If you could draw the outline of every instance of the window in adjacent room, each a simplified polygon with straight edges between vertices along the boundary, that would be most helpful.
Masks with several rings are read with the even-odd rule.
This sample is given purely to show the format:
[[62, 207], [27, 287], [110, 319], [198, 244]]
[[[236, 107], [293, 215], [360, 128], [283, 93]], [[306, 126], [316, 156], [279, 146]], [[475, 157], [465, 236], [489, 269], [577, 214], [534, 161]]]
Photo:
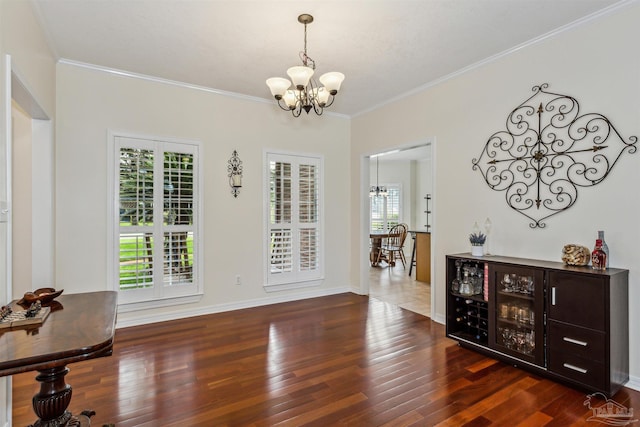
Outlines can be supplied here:
[[112, 199], [115, 203], [111, 220], [112, 226], [111, 281], [119, 293], [119, 302], [123, 304], [162, 300], [169, 303], [178, 299], [202, 294], [199, 271], [201, 255], [200, 245], [199, 182], [199, 145], [193, 142], [167, 141], [115, 135], [110, 138], [113, 142], [113, 195]]
[[400, 185], [396, 184], [386, 185], [388, 193], [387, 197], [376, 196], [371, 198], [370, 208], [371, 206], [370, 216], [371, 232], [386, 232], [395, 225], [398, 224], [401, 216], [401, 203], [400, 205], [401, 196]]
[[266, 231], [266, 289], [271, 290], [313, 285], [323, 276], [322, 189], [322, 158], [313, 156], [272, 153], [266, 153], [266, 175], [265, 198], [268, 202], [268, 210], [265, 214], [267, 224]]

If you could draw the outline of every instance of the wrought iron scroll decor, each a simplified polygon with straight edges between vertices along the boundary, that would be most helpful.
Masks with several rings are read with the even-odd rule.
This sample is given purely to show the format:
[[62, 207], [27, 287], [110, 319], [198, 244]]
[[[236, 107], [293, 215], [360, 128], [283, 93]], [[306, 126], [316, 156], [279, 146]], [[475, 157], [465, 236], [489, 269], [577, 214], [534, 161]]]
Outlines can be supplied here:
[[637, 136], [630, 136], [626, 141], [606, 116], [596, 113], [580, 114], [580, 107], [576, 98], [547, 91], [548, 83], [532, 87], [533, 95], [513, 110], [507, 117], [506, 128], [491, 135], [479, 157], [472, 160], [474, 170], [479, 170], [491, 189], [506, 192], [506, 201], [510, 207], [531, 220], [530, 228], [544, 228], [546, 219], [571, 207], [577, 200], [578, 188], [595, 186], [606, 178], [624, 152], [632, 154], [637, 151]]
[[237, 150], [234, 150], [231, 157], [228, 161], [228, 165], [227, 166], [229, 182], [233, 196], [237, 198], [237, 197], [242, 186], [242, 180], [243, 166], [241, 161], [238, 155]]

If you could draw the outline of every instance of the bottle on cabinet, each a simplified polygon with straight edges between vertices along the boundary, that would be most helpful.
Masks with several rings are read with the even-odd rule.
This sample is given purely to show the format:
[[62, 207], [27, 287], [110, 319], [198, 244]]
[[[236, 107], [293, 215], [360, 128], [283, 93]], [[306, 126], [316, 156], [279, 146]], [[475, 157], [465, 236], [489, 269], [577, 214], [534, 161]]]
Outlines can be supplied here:
[[598, 231], [598, 237], [602, 242], [602, 249], [606, 255], [606, 268], [609, 268], [609, 264], [610, 258], [609, 254], [609, 249], [604, 237], [604, 231]]
[[596, 270], [606, 270], [607, 266], [607, 254], [603, 251], [602, 244], [602, 240], [597, 238], [596, 242], [595, 247], [592, 253], [592, 268]]

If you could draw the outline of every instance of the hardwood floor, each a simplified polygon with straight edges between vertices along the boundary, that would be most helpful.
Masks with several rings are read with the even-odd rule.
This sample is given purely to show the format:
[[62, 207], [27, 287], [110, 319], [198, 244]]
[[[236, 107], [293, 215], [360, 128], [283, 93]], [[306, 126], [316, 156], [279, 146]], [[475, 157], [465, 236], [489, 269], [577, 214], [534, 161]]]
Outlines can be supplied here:
[[[421, 426], [570, 426], [599, 424], [587, 420], [591, 412], [584, 404], [586, 393], [550, 381], [460, 347], [444, 336], [444, 327], [421, 315], [375, 299], [349, 293], [117, 330], [113, 356], [71, 364], [66, 380], [74, 387], [70, 409], [76, 413], [89, 408], [98, 411], [91, 421], [96, 427], [110, 422], [119, 427], [138, 426]], [[33, 372], [14, 376], [13, 426], [24, 426], [34, 421], [30, 398], [37, 390]], [[624, 389], [613, 398], [616, 402], [629, 408], [640, 409], [640, 392]]]

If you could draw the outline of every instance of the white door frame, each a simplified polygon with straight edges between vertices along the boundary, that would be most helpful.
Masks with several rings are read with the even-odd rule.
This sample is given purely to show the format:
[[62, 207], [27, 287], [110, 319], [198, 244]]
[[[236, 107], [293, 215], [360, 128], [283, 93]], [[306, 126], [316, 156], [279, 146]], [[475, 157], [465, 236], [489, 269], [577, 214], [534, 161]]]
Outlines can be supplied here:
[[382, 151], [403, 150], [429, 144], [431, 145], [432, 205], [431, 209], [433, 213], [431, 219], [431, 256], [430, 265], [432, 279], [430, 296], [431, 302], [431, 309], [430, 318], [434, 319], [436, 295], [437, 291], [436, 286], [433, 285], [436, 269], [434, 251], [437, 236], [435, 224], [436, 224], [435, 206], [437, 199], [435, 192], [436, 186], [435, 160], [436, 156], [436, 137], [431, 137], [424, 140], [394, 147], [385, 147], [379, 150], [360, 155], [360, 186], [359, 190], [360, 198], [360, 246], [359, 267], [360, 273], [359, 294], [364, 295], [370, 295], [370, 289], [369, 272], [370, 264], [368, 256], [369, 251], [370, 229], [370, 204], [369, 190], [370, 186], [370, 160], [371, 156]]
[[[38, 231], [32, 234], [32, 246], [37, 249], [32, 258], [32, 271], [37, 270], [37, 279], [54, 283], [54, 198], [53, 125], [48, 114], [44, 111], [23, 79], [12, 64], [11, 56], [7, 54], [3, 58], [4, 74], [4, 100], [4, 115], [1, 119], [5, 126], [5, 154], [7, 205], [0, 208], [9, 210], [6, 215], [7, 224], [5, 288], [0, 290], [0, 295], [8, 301], [13, 300], [12, 247], [13, 230], [12, 213], [12, 177], [13, 171], [12, 158], [13, 152], [12, 99], [31, 117], [32, 146], [41, 150], [32, 150], [32, 186], [37, 186], [38, 192], [32, 191], [31, 197], [36, 197], [36, 203], [32, 207], [32, 229]], [[0, 419], [0, 425], [10, 427], [12, 423], [12, 386], [11, 377], [2, 377], [0, 381], [0, 394], [4, 394], [4, 405], [6, 409], [5, 419]], [[42, 211], [50, 208], [46, 213]]]
[[[4, 211], [0, 214], [7, 227], [5, 247], [3, 250], [5, 254], [4, 262], [6, 263], [4, 276], [5, 284], [4, 288], [0, 290], [0, 296], [8, 301], [12, 301], [12, 259], [11, 252], [12, 248], [11, 193], [11, 181], [12, 171], [11, 164], [12, 152], [11, 148], [12, 134], [11, 83], [11, 59], [10, 55], [4, 55], [3, 60], [4, 73], [3, 90], [5, 97], [3, 100], [4, 115], [1, 119], [4, 125], [5, 133], [3, 137], [5, 145], [4, 149], [5, 153], [4, 165], [5, 171], [4, 181], [6, 184], [6, 200], [2, 201], [0, 208]], [[4, 395], [4, 402], [1, 402], [6, 408], [4, 419], [0, 419], [0, 424], [10, 427], [12, 423], [12, 386], [11, 377], [4, 377], [0, 379], [0, 394]]]

